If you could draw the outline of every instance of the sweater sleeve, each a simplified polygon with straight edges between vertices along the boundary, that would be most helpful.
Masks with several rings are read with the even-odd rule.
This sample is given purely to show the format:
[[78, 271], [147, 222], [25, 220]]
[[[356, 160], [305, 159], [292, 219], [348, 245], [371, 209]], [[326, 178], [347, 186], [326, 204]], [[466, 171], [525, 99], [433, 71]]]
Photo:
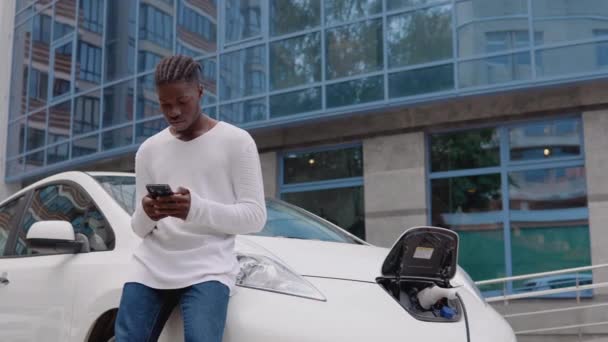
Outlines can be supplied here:
[[255, 141], [247, 134], [247, 139], [236, 147], [230, 159], [229, 167], [236, 199], [234, 204], [225, 204], [203, 198], [191, 191], [191, 201], [190, 210], [186, 219], [187, 222], [197, 222], [216, 231], [228, 234], [243, 234], [261, 231], [265, 224], [267, 216], [260, 160]]
[[143, 209], [142, 202], [143, 197], [147, 194], [146, 185], [147, 184], [151, 183], [151, 178], [142, 161], [140, 150], [136, 153], [135, 162], [136, 183], [135, 206], [135, 210], [131, 219], [131, 226], [136, 235], [143, 238], [151, 232], [156, 227], [156, 222], [147, 215]]

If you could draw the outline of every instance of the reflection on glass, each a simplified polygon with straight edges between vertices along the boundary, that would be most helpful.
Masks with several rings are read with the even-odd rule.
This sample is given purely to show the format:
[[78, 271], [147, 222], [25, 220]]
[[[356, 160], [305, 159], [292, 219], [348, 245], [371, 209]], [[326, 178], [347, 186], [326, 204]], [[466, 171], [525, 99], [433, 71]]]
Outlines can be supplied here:
[[429, 5], [434, 3], [445, 2], [445, 0], [386, 0], [387, 4], [387, 9], [390, 10], [395, 10], [400, 8], [413, 7]]
[[277, 36], [319, 26], [320, 22], [320, 4], [321, 0], [270, 0], [270, 32], [271, 36]]
[[499, 174], [438, 179], [431, 180], [432, 202], [432, 225], [453, 229], [458, 232], [460, 238], [459, 263], [475, 280], [493, 279], [505, 276], [504, 246], [502, 216], [501, 178]]
[[247, 1], [235, 0], [225, 0], [225, 39], [227, 43], [239, 41], [244, 39], [261, 35], [262, 25], [262, 0], [251, 0]]
[[47, 165], [49, 165], [57, 163], [68, 160], [69, 156], [69, 143], [62, 144], [47, 148], [46, 153], [47, 151]]
[[590, 265], [589, 239], [586, 179], [584, 166], [514, 172], [509, 174], [510, 213], [512, 233], [513, 274], [518, 275], [585, 266]]
[[498, 166], [500, 162], [499, 147], [499, 139], [497, 131], [492, 128], [488, 128], [479, 130], [441, 134], [431, 135], [430, 146], [431, 172], [448, 171]]
[[46, 110], [45, 110], [29, 115], [27, 119], [27, 132], [26, 136], [27, 141], [26, 146], [27, 151], [30, 151], [39, 148], [43, 147], [45, 143], [46, 115]]
[[108, 82], [135, 74], [135, 47], [136, 1], [112, 0], [107, 0], [107, 13], [113, 13], [106, 17], [105, 34], [106, 34], [105, 47], [105, 80]]
[[406, 71], [389, 74], [389, 98], [404, 97], [425, 94], [430, 94], [435, 92], [451, 90], [454, 88], [454, 80], [453, 64]]
[[32, 28], [32, 20], [30, 19], [15, 29], [13, 39], [13, 63], [11, 75], [10, 106], [9, 114], [11, 119], [25, 114], [27, 110], [27, 98], [29, 66], [31, 46]]
[[546, 123], [529, 124], [525, 126], [512, 128], [509, 130], [510, 144], [510, 154], [511, 160], [517, 161], [526, 160], [545, 159], [580, 156], [581, 152], [582, 131], [581, 122], [575, 119], [570, 120], [563, 120]]
[[24, 172], [25, 168], [25, 158], [23, 157], [19, 157], [19, 158], [12, 160], [8, 160], [6, 164], [7, 164], [6, 168], [7, 176], [18, 176], [22, 174]]
[[29, 78], [28, 111], [32, 111], [40, 108], [46, 105], [48, 98], [49, 65], [50, 47], [51, 17], [52, 7], [36, 15], [33, 19], [32, 44], [31, 68]]
[[588, 39], [592, 39], [600, 35], [605, 36], [608, 29], [608, 2], [600, 0], [563, 0], [558, 2], [551, 0], [535, 0], [530, 3], [532, 3], [533, 25], [535, 29], [544, 33], [544, 40], [534, 42], [537, 45]]
[[283, 200], [298, 206], [315, 214], [347, 230], [360, 238], [365, 239], [365, 223], [363, 197], [363, 186], [329, 189], [302, 192], [284, 193], [281, 196]]
[[[103, 31], [103, 17], [105, 4], [105, 0], [80, 0], [79, 19], [80, 17], [79, 26], [79, 34], [88, 34], [101, 35]], [[96, 44], [99, 46], [102, 44]]]
[[86, 156], [98, 152], [99, 134], [94, 134], [94, 135], [76, 139], [72, 141], [72, 158], [77, 158], [82, 156]]
[[294, 86], [321, 81], [321, 57], [320, 34], [317, 32], [306, 35], [271, 43], [270, 48], [270, 86], [272, 90], [287, 88]]
[[203, 108], [203, 113], [210, 117], [217, 119], [218, 119], [217, 111], [217, 107], [213, 106], [214, 107]]
[[166, 120], [162, 117], [161, 119], [149, 121], [142, 123], [138, 123], [136, 126], [136, 143], [141, 143], [148, 138], [152, 136], [166, 128], [167, 126]]
[[131, 125], [110, 131], [102, 132], [102, 148], [105, 152], [105, 150], [110, 150], [116, 148], [127, 146], [132, 144], [133, 134], [133, 127]]
[[78, 30], [78, 36], [76, 66], [76, 82], [75, 87], [77, 92], [83, 91], [99, 85], [101, 83], [102, 75], [101, 69], [102, 64], [103, 30], [103, 19], [105, 0], [80, 0], [80, 18]]
[[101, 91], [95, 91], [90, 93], [80, 96], [75, 99], [73, 125], [73, 134], [76, 135], [83, 134], [94, 131], [100, 128], [100, 118], [101, 106], [100, 108]]
[[311, 152], [288, 152], [283, 157], [283, 184], [289, 184], [329, 180], [342, 178], [363, 177], [363, 155], [361, 146], [355, 146], [353, 147]]
[[[528, 19], [524, 18], [520, 19], [498, 19], [490, 21], [486, 21], [474, 22], [466, 25], [462, 25], [458, 30], [459, 44], [459, 57], [466, 57], [483, 54], [495, 53], [517, 49], [529, 48], [530, 44], [530, 38], [528, 26]], [[539, 33], [536, 38], [539, 39], [543, 36]]]
[[382, 0], [325, 0], [325, 15], [327, 24], [332, 24], [357, 19], [361, 17], [368, 16], [379, 13], [382, 9]]
[[222, 100], [236, 99], [241, 97], [263, 93], [266, 89], [266, 58], [265, 47], [262, 45], [241, 50], [222, 55], [220, 69], [220, 96]]
[[216, 1], [206, 1], [178, 0], [177, 35], [177, 50], [178, 54], [187, 55], [193, 57], [207, 55], [217, 50], [217, 12]]
[[326, 31], [327, 57], [326, 75], [328, 79], [332, 79], [342, 77], [380, 70], [383, 65], [382, 20], [372, 20], [366, 22], [349, 25]]
[[537, 77], [542, 78], [550, 78], [563, 76], [593, 73], [601, 71], [608, 66], [608, 42], [604, 41], [600, 42], [584, 44], [536, 51], [536, 63]]
[[28, 171], [36, 169], [42, 167], [44, 164], [44, 151], [39, 151], [26, 155], [25, 160], [25, 171]]
[[76, 0], [58, 0], [54, 5], [54, 11], [55, 15], [54, 19], [53, 36], [53, 40], [57, 40], [73, 32], [76, 25]]
[[68, 99], [68, 101], [62, 103], [51, 107], [49, 109], [48, 128], [47, 132], [48, 136], [46, 144], [52, 144], [69, 138], [70, 134], [72, 101]]
[[24, 153], [25, 149], [25, 130], [26, 128], [25, 121], [23, 118], [19, 120], [10, 124], [8, 128], [8, 135], [7, 148], [6, 150], [9, 157], [15, 156]]
[[448, 6], [443, 6], [392, 16], [387, 18], [387, 45], [388, 61], [389, 67], [398, 67], [430, 62], [452, 58], [452, 5]]
[[526, 15], [528, 12], [528, 0], [487, 0], [483, 1], [473, 0], [465, 0], [457, 2], [457, 21], [459, 25], [469, 23], [478, 19], [515, 16], [520, 15]]
[[524, 53], [513, 54], [463, 62], [459, 64], [459, 81], [462, 88], [478, 86], [491, 85], [517, 81], [529, 80], [531, 77], [531, 63], [530, 52], [522, 52]]
[[133, 97], [134, 93], [133, 84], [133, 80], [130, 80], [105, 88], [103, 94], [104, 100], [103, 123], [103, 127], [107, 127], [124, 123], [133, 120]]
[[211, 104], [217, 103], [217, 59], [214, 57], [199, 61], [202, 69], [201, 81], [203, 88], [203, 96], [201, 100], [201, 106], [205, 106]]
[[56, 98], [66, 95], [70, 92], [71, 78], [72, 54], [72, 43], [69, 43], [54, 49], [54, 74], [52, 95]]
[[272, 118], [292, 115], [294, 114], [310, 112], [320, 110], [322, 105], [322, 100], [321, 87], [279, 94], [270, 97], [270, 117]]
[[138, 79], [137, 102], [137, 119], [140, 119], [162, 115], [160, 108], [160, 106], [154, 84], [154, 74], [148, 74], [150, 75], [143, 76]]
[[[164, 2], [146, 3], [142, 2], [140, 5], [139, 14], [140, 19], [139, 24], [138, 67], [138, 72], [142, 72], [154, 69], [159, 61], [164, 57], [172, 55], [173, 43], [173, 0]], [[153, 74], [148, 77], [149, 86], [153, 87], [153, 83], [154, 75]]]
[[326, 92], [326, 103], [328, 108], [359, 104], [382, 100], [384, 99], [384, 80], [383, 76], [375, 76], [356, 80], [327, 85]]
[[264, 98], [258, 99], [235, 103], [224, 105], [222, 105], [219, 113], [220, 115], [220, 120], [237, 125], [266, 119], [266, 102]]

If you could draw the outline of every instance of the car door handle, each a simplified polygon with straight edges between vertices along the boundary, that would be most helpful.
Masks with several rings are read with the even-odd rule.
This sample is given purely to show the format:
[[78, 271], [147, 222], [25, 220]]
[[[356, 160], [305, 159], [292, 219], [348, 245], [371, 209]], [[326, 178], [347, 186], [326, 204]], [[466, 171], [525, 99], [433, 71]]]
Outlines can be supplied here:
[[7, 277], [7, 273], [5, 272], [0, 275], [0, 287], [2, 287], [7, 286], [10, 282]]

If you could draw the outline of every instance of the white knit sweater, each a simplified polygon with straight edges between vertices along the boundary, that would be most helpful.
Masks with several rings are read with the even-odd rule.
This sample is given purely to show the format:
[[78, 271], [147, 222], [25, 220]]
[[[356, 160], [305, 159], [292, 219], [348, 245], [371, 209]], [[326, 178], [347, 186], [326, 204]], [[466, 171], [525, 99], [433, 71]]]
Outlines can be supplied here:
[[[228, 123], [220, 121], [215, 127], [191, 141], [183, 141], [173, 137], [168, 128], [149, 138], [141, 146], [136, 155], [136, 209], [131, 220], [133, 231], [144, 240], [134, 254], [133, 271], [129, 281], [138, 282], [156, 289], [176, 289], [211, 280], [217, 280], [227, 285], [233, 293], [235, 280], [239, 267], [234, 252], [235, 235], [260, 231], [266, 222], [266, 211], [260, 162], [256, 144], [248, 132]], [[168, 183], [175, 191], [179, 186], [189, 189], [191, 196], [191, 207], [186, 220], [170, 217], [155, 222], [149, 218], [142, 208], [141, 201], [147, 192], [145, 186], [151, 183]]]

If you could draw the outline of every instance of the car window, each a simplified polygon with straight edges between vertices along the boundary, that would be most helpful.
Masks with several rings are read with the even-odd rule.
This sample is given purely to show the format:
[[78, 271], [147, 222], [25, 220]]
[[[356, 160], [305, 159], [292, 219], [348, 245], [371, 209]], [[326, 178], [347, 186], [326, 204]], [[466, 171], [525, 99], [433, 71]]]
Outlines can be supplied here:
[[39, 221], [52, 220], [60, 220], [70, 222], [74, 228], [75, 234], [82, 234], [87, 237], [92, 251], [102, 251], [114, 248], [114, 235], [106, 219], [87, 194], [73, 186], [64, 184], [53, 184], [36, 190], [25, 212], [19, 232], [15, 249], [17, 255], [27, 255], [36, 254], [28, 246], [26, 242], [27, 233], [33, 224]]
[[4, 255], [11, 229], [14, 225], [14, 221], [16, 216], [18, 212], [19, 205], [23, 198], [24, 197], [20, 197], [4, 205], [0, 209], [0, 256]]

